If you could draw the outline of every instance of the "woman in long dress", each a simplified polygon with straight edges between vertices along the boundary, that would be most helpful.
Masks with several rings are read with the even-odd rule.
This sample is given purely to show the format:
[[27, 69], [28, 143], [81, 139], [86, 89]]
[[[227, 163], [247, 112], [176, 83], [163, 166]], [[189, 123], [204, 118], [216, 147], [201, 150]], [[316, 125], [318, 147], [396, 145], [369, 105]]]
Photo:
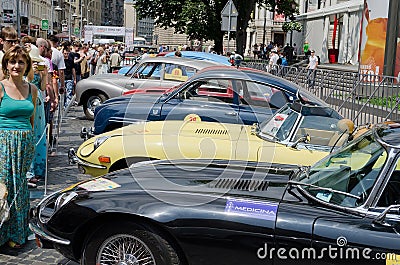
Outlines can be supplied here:
[[8, 193], [7, 200], [10, 207], [10, 215], [9, 220], [3, 223], [0, 229], [0, 245], [7, 243], [11, 247], [19, 247], [26, 242], [26, 239], [29, 234], [28, 221], [28, 214], [30, 205], [28, 188], [26, 174], [32, 161], [34, 154], [34, 149], [33, 128], [35, 105], [37, 96], [37, 89], [34, 85], [24, 81], [23, 77], [27, 74], [32, 66], [32, 61], [27, 51], [19, 45], [15, 45], [4, 54], [2, 61], [2, 70], [7, 79], [0, 81], [0, 180], [6, 185]]
[[30, 56], [32, 60], [32, 68], [30, 72], [27, 77], [27, 81], [35, 85], [38, 89], [38, 94], [36, 102], [36, 108], [34, 118], [34, 127], [35, 153], [31, 166], [28, 172], [28, 177], [31, 184], [35, 184], [39, 179], [43, 179], [45, 177], [47, 154], [47, 144], [46, 125], [44, 103], [47, 75], [47, 69], [43, 63], [43, 59], [39, 57], [39, 52], [38, 48], [34, 45], [30, 45]]

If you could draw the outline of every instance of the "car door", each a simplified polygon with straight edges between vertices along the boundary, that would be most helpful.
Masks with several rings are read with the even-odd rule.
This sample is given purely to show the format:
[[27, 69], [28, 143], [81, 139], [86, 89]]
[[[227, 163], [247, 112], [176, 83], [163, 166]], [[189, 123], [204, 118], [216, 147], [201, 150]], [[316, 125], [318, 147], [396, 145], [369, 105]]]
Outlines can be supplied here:
[[238, 113], [237, 104], [234, 103], [234, 95], [230, 92], [234, 83], [228, 79], [203, 79], [201, 80], [196, 80], [186, 86], [181, 88], [177, 93], [163, 104], [161, 112], [161, 116], [167, 120], [182, 120], [189, 117], [206, 121], [226, 123], [238, 123]]
[[150, 87], [154, 86], [156, 87], [161, 85], [161, 80], [162, 62], [144, 62], [138, 66], [133, 73], [129, 79], [124, 80], [124, 87], [129, 90], [144, 87]]
[[[362, 178], [367, 180], [368, 175], [374, 174], [379, 176], [375, 182], [375, 188], [371, 192], [373, 199], [366, 213], [358, 216], [352, 215], [346, 215], [340, 218], [321, 218], [317, 219], [314, 225], [314, 236], [313, 244], [319, 248], [330, 246], [346, 248], [343, 259], [351, 260], [355, 260], [364, 264], [385, 264], [385, 259], [391, 260], [396, 259], [395, 253], [400, 254], [400, 180], [400, 164], [398, 158], [389, 157], [385, 167], [380, 171], [375, 169], [368, 171]], [[366, 181], [361, 185], [356, 185], [354, 189], [364, 189], [373, 186], [374, 182], [371, 179], [369, 185]], [[325, 264], [335, 264], [331, 259], [325, 261]], [[394, 165], [390, 169], [391, 161], [395, 161]]]
[[237, 87], [240, 99], [239, 110], [239, 116], [241, 121], [245, 124], [250, 125], [254, 123], [260, 123], [267, 119], [278, 109], [283, 106], [276, 106], [270, 103], [271, 98], [277, 90], [267, 84], [264, 84], [251, 81], [237, 81]]

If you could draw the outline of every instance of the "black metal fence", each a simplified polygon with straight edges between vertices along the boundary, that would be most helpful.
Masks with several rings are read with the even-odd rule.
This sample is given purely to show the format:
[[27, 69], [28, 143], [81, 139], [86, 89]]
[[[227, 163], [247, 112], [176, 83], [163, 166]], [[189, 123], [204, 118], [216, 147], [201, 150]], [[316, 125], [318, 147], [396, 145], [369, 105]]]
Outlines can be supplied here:
[[399, 107], [400, 99], [400, 88], [399, 79], [395, 77], [365, 74], [361, 74], [357, 72], [322, 69], [317, 69], [314, 73], [302, 66], [278, 66], [268, 70], [266, 62], [248, 61], [245, 66], [269, 72], [270, 73], [284, 78], [299, 85], [305, 89], [313, 93], [325, 101], [345, 117], [353, 120], [356, 125], [360, 125], [368, 123], [377, 123], [389, 120], [400, 120], [400, 111]]

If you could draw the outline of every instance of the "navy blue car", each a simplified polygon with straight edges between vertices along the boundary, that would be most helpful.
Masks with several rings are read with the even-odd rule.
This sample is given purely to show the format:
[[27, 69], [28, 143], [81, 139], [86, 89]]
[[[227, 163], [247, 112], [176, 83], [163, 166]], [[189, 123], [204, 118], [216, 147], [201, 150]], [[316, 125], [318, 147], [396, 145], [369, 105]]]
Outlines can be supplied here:
[[117, 97], [106, 101], [95, 109], [94, 128], [87, 129], [83, 128], [81, 136], [85, 138], [118, 128], [136, 122], [147, 121], [197, 119], [208, 121], [225, 123], [244, 124], [248, 125], [261, 122], [268, 118], [278, 109], [286, 103], [298, 99], [318, 105], [324, 105], [324, 102], [309, 92], [286, 80], [261, 71], [245, 68], [238, 69], [231, 67], [217, 66], [205, 68], [187, 81], [163, 94], [156, 88], [147, 90], [145, 94], [136, 94]]

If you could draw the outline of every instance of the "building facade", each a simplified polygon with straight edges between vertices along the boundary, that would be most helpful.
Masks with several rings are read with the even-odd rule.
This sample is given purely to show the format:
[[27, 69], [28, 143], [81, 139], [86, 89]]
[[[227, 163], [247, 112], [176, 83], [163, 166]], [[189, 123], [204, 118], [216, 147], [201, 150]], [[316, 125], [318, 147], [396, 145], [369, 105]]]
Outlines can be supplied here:
[[122, 27], [124, 24], [124, 0], [102, 0], [101, 3], [101, 25], [104, 26], [118, 26]]
[[[17, 28], [17, 15], [19, 12], [20, 20], [20, 31], [22, 35], [26, 34], [38, 37], [46, 37], [50, 34], [69, 33], [73, 36], [80, 37], [82, 33], [83, 26], [89, 24], [100, 25], [101, 21], [101, 0], [21, 0], [0, 0], [0, 9], [1, 17], [0, 22], [2, 27], [7, 26], [12, 26]], [[48, 29], [42, 29], [42, 20], [48, 20]], [[17, 9], [17, 1], [19, 1], [19, 9]]]
[[312, 49], [316, 50], [316, 54], [320, 56], [322, 63], [334, 62], [343, 63], [358, 64], [359, 60], [358, 56], [359, 52], [360, 34], [362, 19], [362, 15], [364, 7], [364, 0], [301, 0], [299, 2], [300, 14], [295, 19], [303, 24], [303, 28], [302, 32], [294, 32], [293, 39], [301, 48], [306, 40]]
[[282, 29], [282, 26], [285, 20], [283, 16], [279, 15], [274, 12], [272, 12], [260, 5], [256, 4], [255, 8], [252, 14], [252, 16], [246, 31], [247, 35], [246, 44], [245, 55], [251, 55], [254, 48], [253, 48], [257, 43], [257, 47], [264, 45], [268, 45], [271, 41], [275, 44], [283, 46], [285, 42], [286, 38], [285, 34]]

